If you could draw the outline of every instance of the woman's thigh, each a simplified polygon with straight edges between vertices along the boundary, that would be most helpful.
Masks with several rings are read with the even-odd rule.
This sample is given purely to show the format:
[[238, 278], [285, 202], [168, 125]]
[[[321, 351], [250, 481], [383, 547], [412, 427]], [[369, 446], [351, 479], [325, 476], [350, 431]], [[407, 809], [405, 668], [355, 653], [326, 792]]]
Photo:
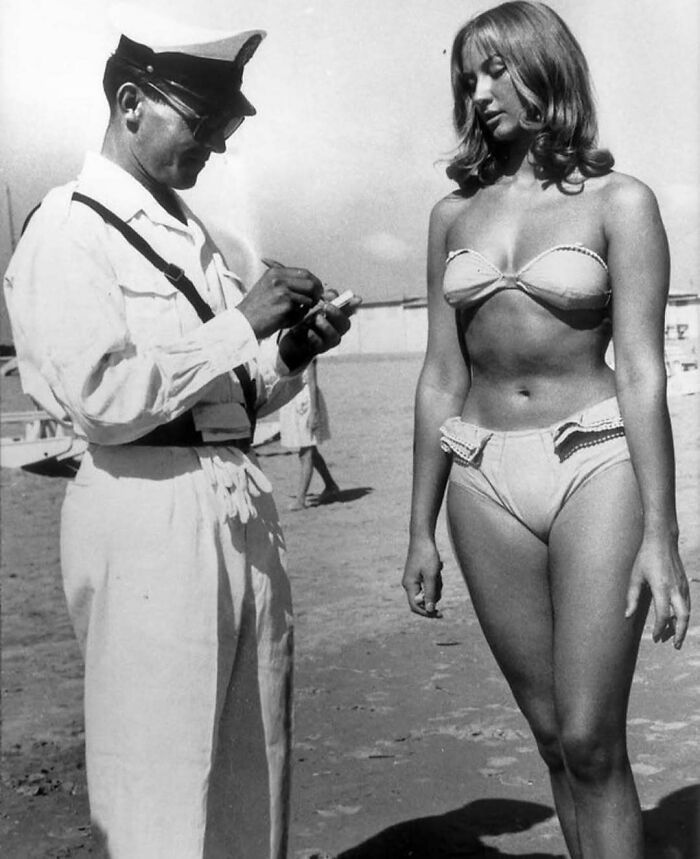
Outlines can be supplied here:
[[554, 623], [554, 663], [557, 709], [562, 725], [587, 730], [606, 726], [622, 728], [640, 639], [649, 605], [648, 594], [644, 594], [635, 616], [625, 619], [626, 598], [631, 570], [641, 539], [643, 520], [638, 488], [631, 464], [627, 461], [614, 466], [593, 478], [572, 496], [559, 514], [550, 534], [550, 570]]
[[547, 575], [547, 546], [508, 512], [495, 503], [452, 483], [447, 494], [448, 521], [454, 550], [466, 582], [480, 623], [490, 647], [524, 714], [535, 729], [553, 730], [552, 612]]

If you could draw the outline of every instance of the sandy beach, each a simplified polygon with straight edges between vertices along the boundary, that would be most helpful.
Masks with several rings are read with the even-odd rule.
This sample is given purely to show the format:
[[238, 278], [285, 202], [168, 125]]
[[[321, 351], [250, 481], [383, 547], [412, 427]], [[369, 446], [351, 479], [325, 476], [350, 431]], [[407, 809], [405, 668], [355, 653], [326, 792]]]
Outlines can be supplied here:
[[[439, 528], [445, 583], [442, 621], [426, 621], [409, 614], [400, 583], [406, 545], [410, 493], [413, 393], [422, 358], [415, 356], [321, 359], [318, 376], [330, 411], [332, 438], [321, 449], [343, 491], [337, 501], [296, 512], [287, 511], [297, 478], [297, 460], [275, 442], [261, 449], [261, 463], [274, 484], [287, 538], [295, 601], [297, 649], [293, 813], [290, 859], [311, 859], [316, 853], [343, 854], [343, 859], [525, 856], [531, 859], [565, 855], [545, 772], [528, 729], [485, 643], [448, 543], [443, 516]], [[60, 579], [58, 526], [65, 481], [3, 468], [0, 478], [2, 525], [2, 806], [0, 836], [3, 857], [25, 859], [91, 856], [92, 851], [83, 763], [82, 664], [65, 608]], [[700, 489], [698, 407], [700, 394], [670, 398], [676, 443], [681, 544], [697, 612], [680, 654], [669, 645], [653, 645], [647, 625], [630, 703], [629, 748], [643, 807], [649, 859], [698, 859], [700, 852]], [[3, 380], [3, 409], [24, 408], [16, 375]]]

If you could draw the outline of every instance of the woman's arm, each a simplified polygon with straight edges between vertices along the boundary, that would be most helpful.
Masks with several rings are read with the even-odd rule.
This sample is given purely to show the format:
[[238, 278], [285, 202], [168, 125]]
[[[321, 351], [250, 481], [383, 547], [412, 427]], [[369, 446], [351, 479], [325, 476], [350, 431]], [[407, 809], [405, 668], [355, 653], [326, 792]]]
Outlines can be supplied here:
[[675, 501], [675, 466], [672, 433], [666, 398], [666, 374], [664, 362], [664, 321], [669, 282], [669, 256], [665, 232], [654, 195], [645, 185], [629, 177], [614, 176], [610, 186], [606, 217], [608, 257], [613, 293], [613, 333], [617, 390], [632, 462], [639, 487], [644, 516], [643, 538], [632, 570], [626, 616], [631, 616], [636, 609], [641, 588], [646, 584], [651, 588], [655, 611], [654, 640], [665, 640], [673, 635], [676, 648], [681, 647], [687, 628], [690, 604], [688, 584], [678, 550], [678, 529]]
[[460, 348], [454, 313], [443, 298], [442, 285], [446, 253], [446, 232], [454, 216], [455, 199], [447, 198], [436, 205], [431, 216], [428, 245], [428, 341], [425, 359], [416, 390], [415, 403], [413, 466], [413, 485], [408, 555], [403, 578], [403, 585], [412, 611], [426, 617], [439, 617], [435, 609], [441, 593], [440, 570], [442, 566], [435, 543], [435, 526], [445, 490], [450, 461], [439, 445], [439, 427], [449, 417], [461, 413], [469, 384], [469, 376]]

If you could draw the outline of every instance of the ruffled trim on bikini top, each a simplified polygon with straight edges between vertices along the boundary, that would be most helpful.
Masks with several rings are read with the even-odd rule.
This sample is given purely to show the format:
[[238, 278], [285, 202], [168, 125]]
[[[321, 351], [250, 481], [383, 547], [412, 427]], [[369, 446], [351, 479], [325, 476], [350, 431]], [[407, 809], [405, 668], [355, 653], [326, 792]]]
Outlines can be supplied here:
[[443, 282], [443, 293], [449, 304], [461, 308], [469, 307], [485, 300], [495, 293], [505, 289], [518, 289], [554, 307], [564, 310], [604, 308], [610, 302], [609, 273], [605, 261], [596, 253], [580, 243], [557, 245], [540, 253], [515, 273], [504, 273], [478, 251], [468, 248], [457, 249], [448, 254]]

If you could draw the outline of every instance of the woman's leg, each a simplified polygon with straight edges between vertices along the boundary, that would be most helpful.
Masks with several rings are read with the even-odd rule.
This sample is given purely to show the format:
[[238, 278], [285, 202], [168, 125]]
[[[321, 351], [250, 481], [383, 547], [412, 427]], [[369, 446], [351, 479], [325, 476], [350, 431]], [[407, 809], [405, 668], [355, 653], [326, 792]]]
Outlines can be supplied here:
[[554, 524], [550, 538], [550, 569], [554, 619], [554, 677], [556, 709], [565, 764], [575, 804], [582, 855], [586, 859], [643, 859], [643, 843], [641, 812], [627, 754], [626, 743], [627, 704], [641, 635], [650, 600], [646, 594], [633, 619], [624, 619], [625, 603], [630, 571], [641, 539], [642, 516], [636, 481], [630, 463], [622, 462], [589, 481], [566, 504]]
[[314, 447], [308, 446], [299, 449], [299, 475], [297, 495], [290, 509], [297, 510], [306, 507], [306, 496], [311, 480], [313, 472], [313, 453]]
[[338, 485], [333, 478], [323, 457], [317, 447], [312, 447], [313, 466], [318, 472], [324, 483], [324, 491], [327, 493], [337, 492], [339, 489]]
[[568, 848], [573, 859], [580, 859], [574, 807], [560, 749], [554, 705], [552, 650], [553, 644], [553, 627], [548, 575], [548, 547], [512, 515], [493, 502], [452, 483], [447, 494], [447, 510], [455, 553], [467, 583], [478, 618], [488, 642], [521, 710], [531, 726], [541, 754], [548, 767], [555, 803]]

